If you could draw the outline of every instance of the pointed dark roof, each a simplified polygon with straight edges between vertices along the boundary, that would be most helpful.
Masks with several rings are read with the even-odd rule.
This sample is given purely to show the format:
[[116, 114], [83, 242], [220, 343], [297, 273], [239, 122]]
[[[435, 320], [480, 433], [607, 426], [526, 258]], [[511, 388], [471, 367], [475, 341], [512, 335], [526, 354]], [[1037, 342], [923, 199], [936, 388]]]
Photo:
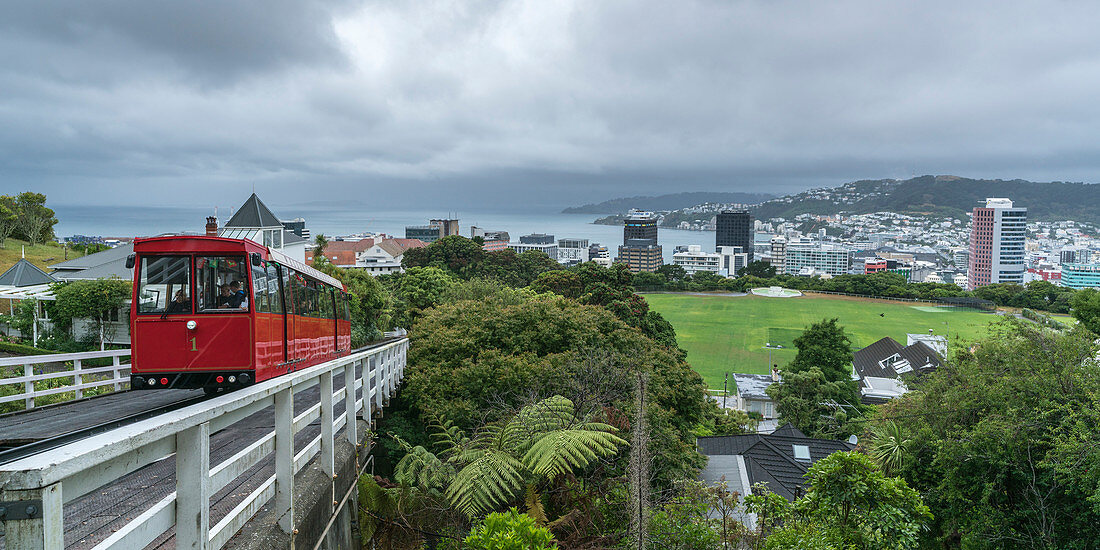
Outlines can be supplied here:
[[786, 423], [775, 430], [771, 435], [780, 436], [806, 438], [807, 436], [797, 428], [790, 423]]
[[55, 279], [36, 266], [24, 259], [20, 259], [16, 264], [0, 275], [0, 285], [18, 287], [24, 287], [57, 282]]
[[[812, 463], [838, 451], [850, 451], [856, 446], [846, 441], [809, 438], [791, 424], [786, 424], [771, 434], [747, 434], [728, 436], [697, 437], [697, 447], [699, 452], [710, 457], [739, 455], [743, 457], [746, 471], [742, 472], [735, 461], [721, 460], [709, 461], [702, 475], [705, 480], [718, 479], [724, 476], [727, 480], [739, 478], [744, 473], [750, 486], [758, 482], [765, 482], [770, 490], [792, 501], [805, 491], [808, 481], [803, 477]], [[810, 461], [798, 460], [795, 456], [794, 446], [806, 446], [809, 453]]]
[[272, 227], [282, 227], [282, 223], [260, 199], [254, 192], [223, 227], [244, 227], [249, 228]]

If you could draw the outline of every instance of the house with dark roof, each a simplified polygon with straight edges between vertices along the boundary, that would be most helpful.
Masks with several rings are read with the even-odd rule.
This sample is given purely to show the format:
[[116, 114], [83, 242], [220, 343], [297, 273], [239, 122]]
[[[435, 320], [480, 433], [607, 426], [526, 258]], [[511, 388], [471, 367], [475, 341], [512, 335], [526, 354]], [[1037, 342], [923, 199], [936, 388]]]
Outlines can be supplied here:
[[[809, 485], [804, 476], [813, 463], [837, 451], [849, 451], [855, 448], [855, 442], [809, 438], [791, 424], [785, 424], [770, 434], [753, 434], [701, 437], [697, 438], [697, 450], [708, 457], [707, 465], [700, 474], [700, 479], [709, 485], [724, 483], [728, 490], [737, 492], [743, 496], [751, 495], [755, 484], [762, 483], [772, 492], [792, 501], [804, 494]], [[755, 517], [749, 513], [740, 519], [749, 528], [755, 528]]]
[[306, 261], [307, 240], [286, 229], [281, 221], [259, 198], [256, 194], [252, 194], [223, 227], [219, 229], [218, 236], [237, 239], [248, 239], [278, 251], [303, 263]]
[[853, 353], [853, 379], [859, 382], [862, 402], [870, 404], [881, 403], [900, 396], [909, 391], [904, 378], [915, 378], [934, 370], [941, 365], [941, 356], [924, 341], [916, 341], [911, 345], [903, 346], [891, 337], [885, 337]]

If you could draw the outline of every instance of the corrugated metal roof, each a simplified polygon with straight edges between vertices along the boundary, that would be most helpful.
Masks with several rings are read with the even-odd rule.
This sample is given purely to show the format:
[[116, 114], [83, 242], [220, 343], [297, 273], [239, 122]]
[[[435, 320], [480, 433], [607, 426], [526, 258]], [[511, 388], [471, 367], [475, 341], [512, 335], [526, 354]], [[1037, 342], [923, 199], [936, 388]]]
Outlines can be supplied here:
[[57, 281], [55, 279], [36, 266], [24, 259], [20, 259], [16, 264], [0, 275], [0, 286], [8, 286], [17, 288], [52, 283]]

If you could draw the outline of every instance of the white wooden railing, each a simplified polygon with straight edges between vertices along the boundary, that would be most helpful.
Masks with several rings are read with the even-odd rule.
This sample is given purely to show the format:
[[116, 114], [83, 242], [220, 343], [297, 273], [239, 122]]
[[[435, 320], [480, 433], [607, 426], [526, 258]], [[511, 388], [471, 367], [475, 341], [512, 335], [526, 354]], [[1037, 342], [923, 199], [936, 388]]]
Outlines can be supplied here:
[[[26, 409], [34, 408], [36, 398], [73, 391], [75, 399], [82, 398], [84, 390], [105, 386], [113, 386], [114, 392], [129, 386], [130, 367], [129, 363], [122, 363], [122, 357], [129, 357], [132, 352], [128, 349], [113, 350], [0, 358], [0, 369], [12, 367], [21, 367], [23, 372], [21, 376], [0, 379], [0, 385], [23, 385], [23, 392], [0, 397], [0, 403], [24, 400]], [[72, 369], [62, 371], [34, 374], [34, 366], [72, 361]], [[61, 378], [72, 378], [72, 384], [59, 387], [40, 390], [35, 390], [35, 382]], [[112, 358], [112, 365], [92, 368], [83, 368], [83, 361], [100, 358]], [[90, 375], [101, 375], [110, 373], [110, 378], [98, 380], [86, 381], [84, 377]]]
[[[6, 520], [6, 548], [59, 550], [65, 547], [63, 504], [114, 481], [142, 467], [176, 453], [176, 490], [96, 545], [94, 550], [142, 548], [174, 526], [176, 549], [220, 549], [266, 503], [274, 497], [273, 509], [283, 532], [294, 533], [294, 475], [320, 453], [320, 468], [331, 477], [335, 475], [334, 448], [337, 433], [343, 428], [347, 440], [357, 446], [356, 416], [370, 421], [372, 404], [380, 408], [393, 393], [404, 372], [408, 340], [403, 339], [219, 396], [203, 402], [4, 465], [0, 465], [0, 502], [17, 511], [32, 506], [38, 512], [29, 519]], [[274, 429], [218, 465], [210, 463], [210, 435], [274, 404]], [[215, 525], [210, 524], [211, 496], [272, 453], [276, 470]], [[293, 408], [293, 393], [320, 385], [320, 402], [295, 416]], [[300, 451], [294, 452], [294, 435], [319, 417], [322, 432]], [[342, 372], [352, 391], [333, 390], [333, 372]], [[333, 405], [339, 399], [345, 400], [345, 413], [334, 418]], [[355, 390], [365, 388], [357, 400]]]

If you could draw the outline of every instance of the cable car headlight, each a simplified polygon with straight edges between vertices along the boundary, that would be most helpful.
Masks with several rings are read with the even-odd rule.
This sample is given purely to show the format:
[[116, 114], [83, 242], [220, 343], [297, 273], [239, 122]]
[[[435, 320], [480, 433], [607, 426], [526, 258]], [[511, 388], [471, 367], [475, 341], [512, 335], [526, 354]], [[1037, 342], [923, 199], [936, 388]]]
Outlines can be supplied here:
[[236, 376], [232, 376], [232, 375], [228, 377], [228, 382], [231, 383], [235, 383], [237, 379]]
[[147, 381], [148, 385], [150, 386], [154, 386], [156, 385], [156, 381], [155, 378], [149, 378]]

